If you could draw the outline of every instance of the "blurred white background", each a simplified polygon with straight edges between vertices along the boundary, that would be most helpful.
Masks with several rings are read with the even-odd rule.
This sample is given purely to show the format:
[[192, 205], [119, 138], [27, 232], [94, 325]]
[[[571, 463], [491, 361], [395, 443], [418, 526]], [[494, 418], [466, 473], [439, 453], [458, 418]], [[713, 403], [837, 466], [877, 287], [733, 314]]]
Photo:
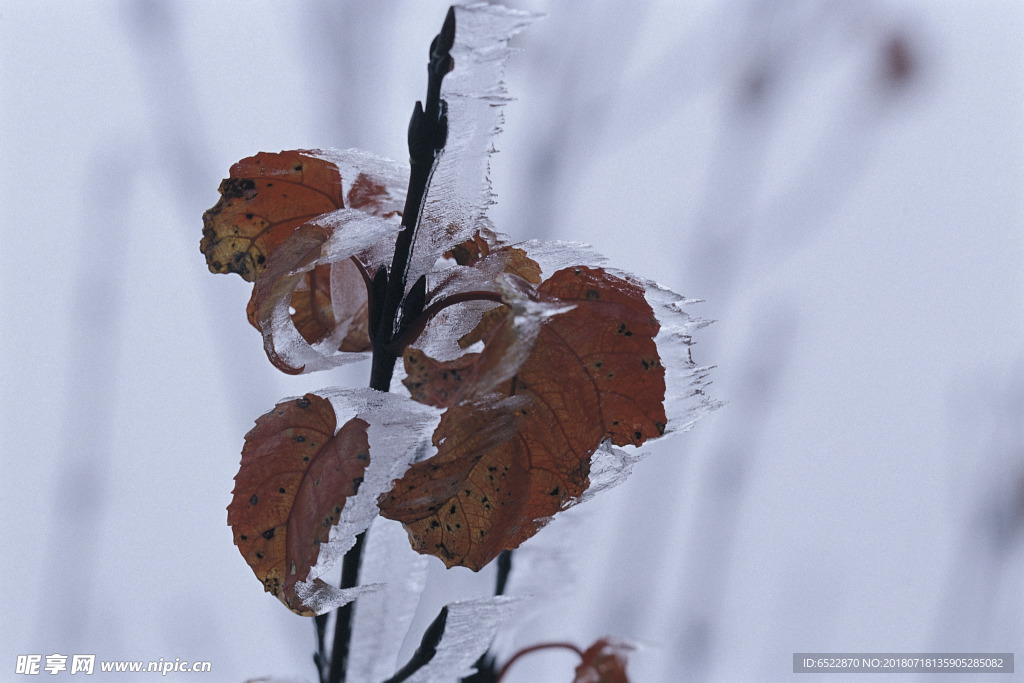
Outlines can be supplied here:
[[[695, 361], [715, 365], [711, 394], [729, 404], [650, 452], [629, 481], [556, 520], [536, 541], [566, 551], [545, 580], [558, 589], [510, 628], [502, 652], [549, 639], [587, 644], [606, 634], [642, 643], [629, 668], [637, 682], [789, 679], [794, 651], [1024, 652], [1024, 4], [989, 1], [852, 2], [739, 0], [558, 3], [536, 0], [512, 5], [549, 14], [520, 37], [507, 76], [513, 96], [493, 164], [496, 226], [513, 237], [588, 241], [622, 267], [706, 301], [691, 312], [718, 322], [698, 333]], [[0, 572], [7, 594], [0, 619], [0, 678], [13, 678], [16, 654], [95, 653], [99, 659], [210, 659], [218, 682], [273, 675], [313, 681], [313, 626], [266, 595], [232, 544], [225, 513], [245, 431], [280, 398], [332, 385], [365, 385], [365, 364], [327, 375], [285, 377], [272, 368], [243, 313], [250, 288], [237, 277], [212, 276], [198, 250], [203, 215], [232, 162], [261, 150], [355, 146], [401, 160], [411, 106], [424, 95], [426, 52], [448, 3], [377, 0], [2, 2], [0, 6], [0, 449], [4, 465], [0, 512], [6, 553]], [[493, 575], [444, 570], [431, 559], [431, 584], [413, 638], [445, 599], [487, 594]], [[573, 656], [554, 652], [521, 660], [512, 681], [570, 681]]]

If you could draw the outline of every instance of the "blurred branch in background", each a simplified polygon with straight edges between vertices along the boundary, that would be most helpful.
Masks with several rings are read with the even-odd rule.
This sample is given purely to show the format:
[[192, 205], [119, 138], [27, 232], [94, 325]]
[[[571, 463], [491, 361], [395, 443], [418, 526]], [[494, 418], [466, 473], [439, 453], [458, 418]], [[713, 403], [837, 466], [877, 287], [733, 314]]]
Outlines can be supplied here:
[[936, 648], [941, 651], [952, 648], [983, 651], [1011, 651], [1020, 641], [1020, 596], [1021, 578], [1024, 574], [1024, 427], [1020, 418], [1024, 413], [1024, 365], [1019, 362], [1007, 368], [979, 368], [975, 376], [969, 377], [950, 399], [950, 423], [966, 426], [965, 434], [973, 438], [955, 438], [948, 456], [953, 462], [953, 471], [961, 474], [949, 485], [950, 507], [963, 517], [960, 536], [952, 552], [945, 588], [940, 596], [933, 636]]
[[[61, 648], [82, 648], [97, 636], [95, 616], [104, 598], [99, 588], [105, 579], [97, 561], [102, 551], [97, 539], [98, 531], [116, 508], [111, 485], [118, 469], [111, 447], [116, 436], [118, 416], [113, 411], [120, 388], [124, 349], [119, 337], [125, 311], [123, 303], [128, 282], [114, 270], [105, 266], [109, 254], [117, 253], [130, 232], [123, 217], [140, 172], [137, 161], [115, 144], [103, 145], [95, 150], [88, 179], [89, 206], [82, 212], [77, 234], [75, 286], [71, 309], [76, 318], [70, 356], [62, 359], [66, 381], [62, 400], [55, 401], [60, 434], [59, 475], [51, 492], [52, 527], [42, 537], [48, 539], [39, 571], [44, 573], [42, 602], [61, 606], [58, 614], [48, 610], [37, 615], [34, 629], [38, 641], [59, 644]], [[110, 141], [116, 141], [115, 131], [110, 131]]]

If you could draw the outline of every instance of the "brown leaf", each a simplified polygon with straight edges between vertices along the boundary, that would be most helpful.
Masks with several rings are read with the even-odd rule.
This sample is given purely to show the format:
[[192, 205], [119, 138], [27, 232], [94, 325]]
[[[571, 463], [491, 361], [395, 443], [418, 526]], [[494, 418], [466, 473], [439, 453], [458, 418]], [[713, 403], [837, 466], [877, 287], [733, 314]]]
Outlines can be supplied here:
[[406, 352], [407, 385], [414, 399], [447, 409], [432, 438], [439, 451], [430, 459], [413, 465], [380, 501], [381, 515], [403, 522], [417, 551], [436, 555], [449, 566], [462, 565], [478, 571], [503, 550], [517, 547], [558, 511], [569, 505], [589, 487], [590, 458], [606, 437], [617, 445], [638, 445], [665, 432], [664, 375], [654, 341], [659, 325], [639, 285], [597, 269], [578, 267], [558, 271], [536, 290], [541, 300], [574, 304], [576, 308], [545, 320], [531, 352], [514, 377], [499, 388], [500, 395], [513, 398], [496, 404], [481, 394], [487, 372], [503, 356], [515, 322], [510, 315], [486, 334], [484, 351], [441, 363], [412, 348]]
[[626, 671], [626, 653], [632, 650], [631, 646], [602, 638], [597, 641], [583, 653], [581, 663], [576, 669], [573, 683], [630, 683]]
[[449, 251], [445, 252], [444, 257], [455, 260], [458, 265], [471, 266], [489, 254], [491, 249], [491, 245], [485, 237], [481, 235], [481, 231], [476, 231], [471, 239], [452, 247]]
[[[347, 322], [347, 330], [337, 346], [339, 351], [360, 352], [369, 350], [371, 346], [368, 331], [368, 303], [363, 279], [356, 266], [348, 259], [331, 264], [321, 264], [304, 274], [291, 293], [290, 306], [295, 311], [291, 315], [292, 321], [300, 335], [310, 344], [316, 344], [335, 332], [340, 320]], [[257, 330], [262, 330], [259, 320], [259, 302], [255, 286], [246, 310], [249, 321]], [[270, 291], [272, 287], [271, 279], [286, 274], [283, 268], [265, 271], [269, 286], [260, 291]], [[332, 289], [347, 294], [337, 300], [332, 299]], [[280, 254], [282, 267], [291, 262]]]
[[359, 418], [350, 419], [335, 435], [336, 417], [329, 401], [314, 394], [306, 394], [303, 398], [280, 403], [256, 421], [256, 425], [246, 436], [232, 501], [228, 508], [228, 524], [233, 528], [234, 542], [264, 587], [296, 613], [309, 617], [314, 613], [295, 596], [295, 584], [304, 581], [317, 560], [320, 544], [328, 540], [330, 530], [338, 521], [346, 500], [357, 492], [369, 461], [368, 424]]
[[297, 227], [320, 215], [343, 207], [341, 177], [335, 164], [297, 151], [284, 151], [279, 153], [260, 153], [234, 164], [219, 188], [221, 200], [203, 215], [204, 226], [200, 249], [206, 257], [210, 271], [216, 273], [237, 273], [250, 283], [264, 271], [270, 254], [288, 238]]

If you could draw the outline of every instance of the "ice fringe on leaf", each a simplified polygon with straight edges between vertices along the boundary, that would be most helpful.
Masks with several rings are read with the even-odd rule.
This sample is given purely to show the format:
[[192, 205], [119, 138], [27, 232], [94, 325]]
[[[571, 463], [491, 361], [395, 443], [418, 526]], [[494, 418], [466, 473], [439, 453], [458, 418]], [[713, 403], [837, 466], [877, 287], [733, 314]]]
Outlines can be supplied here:
[[[662, 444], [665, 438], [688, 431], [703, 416], [721, 406], [722, 402], [710, 398], [704, 389], [710, 384], [709, 373], [713, 366], [697, 366], [691, 357], [692, 334], [712, 322], [691, 316], [684, 310], [684, 306], [700, 303], [700, 300], [688, 299], [652, 280], [641, 278], [626, 272], [609, 269], [614, 274], [640, 283], [644, 287], [645, 297], [662, 327], [654, 339], [665, 370], [666, 392], [664, 402], [667, 420], [665, 432], [657, 443]], [[633, 466], [648, 454], [645, 450], [618, 448], [606, 440], [591, 459], [591, 483], [588, 489], [580, 498], [579, 502], [585, 502], [600, 492], [624, 482], [631, 474]]]
[[490, 154], [494, 152], [493, 138], [502, 129], [504, 104], [510, 100], [503, 78], [504, 63], [513, 52], [507, 41], [537, 19], [537, 15], [480, 2], [455, 8], [458, 29], [451, 53], [454, 60], [454, 69], [443, 82], [441, 96], [447, 101], [448, 137], [444, 148], [436, 160], [430, 184], [420, 216], [418, 232], [410, 263], [409, 282], [431, 270], [438, 257], [452, 246], [470, 239], [477, 230], [492, 229], [487, 213], [494, 200], [490, 179]]
[[378, 513], [377, 499], [420, 453], [421, 447], [426, 444], [438, 421], [440, 410], [410, 401], [405, 397], [368, 389], [335, 389], [322, 390], [316, 393], [330, 400], [340, 421], [356, 415], [370, 424], [368, 432], [370, 460], [357, 494], [347, 500], [338, 522], [331, 530], [329, 542], [321, 545], [318, 562], [312, 568], [306, 581], [296, 585], [296, 593], [309, 608], [319, 615], [354, 600], [365, 587], [341, 590], [321, 580], [343, 557], [354, 544], [356, 536], [368, 528]]

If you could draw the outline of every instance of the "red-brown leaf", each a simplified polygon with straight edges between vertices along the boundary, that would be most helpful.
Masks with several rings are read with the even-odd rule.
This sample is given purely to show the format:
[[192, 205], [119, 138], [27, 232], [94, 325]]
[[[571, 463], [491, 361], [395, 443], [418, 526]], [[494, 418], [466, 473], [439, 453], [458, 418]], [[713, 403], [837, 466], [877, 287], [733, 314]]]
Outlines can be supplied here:
[[581, 663], [576, 669], [573, 683], [630, 683], [626, 670], [626, 653], [632, 650], [631, 646], [614, 642], [602, 637], [583, 653]]
[[590, 458], [605, 438], [617, 445], [638, 445], [665, 432], [664, 375], [654, 341], [659, 325], [639, 285], [597, 269], [578, 267], [559, 271], [537, 289], [540, 299], [575, 304], [575, 309], [548, 319], [541, 328], [532, 351], [513, 378], [498, 389], [512, 401], [481, 403], [479, 379], [505, 352], [503, 341], [514, 322], [510, 317], [486, 333], [484, 351], [441, 363], [412, 348], [406, 352], [407, 384], [414, 399], [447, 409], [432, 438], [439, 451], [431, 459], [413, 465], [380, 501], [381, 515], [403, 522], [417, 551], [438, 556], [444, 563], [479, 570], [503, 550], [518, 547], [554, 514], [578, 498], [589, 486]]
[[[205, 255], [211, 271], [222, 273], [236, 272], [248, 281], [256, 281], [268, 271], [272, 256], [306, 223], [324, 214], [344, 207], [340, 172], [334, 163], [300, 151], [274, 153], [261, 153], [236, 163], [220, 186], [221, 200], [204, 214], [204, 228], [200, 248]], [[333, 264], [323, 264], [306, 273], [289, 280], [293, 323], [301, 336], [310, 344], [315, 344], [335, 332], [339, 308], [347, 328], [346, 336], [339, 341], [339, 351], [368, 351], [366, 298], [360, 275], [351, 262]], [[383, 186], [360, 173], [348, 194], [349, 201], [359, 205], [353, 207], [372, 213], [381, 208], [381, 197], [391, 197]], [[311, 250], [307, 239], [287, 247], [288, 255], [277, 254], [277, 276], [283, 275]], [[247, 309], [250, 323], [260, 331], [256, 287]], [[332, 301], [332, 291], [352, 292], [352, 296], [340, 301]], [[328, 237], [328, 233], [321, 228], [315, 231], [321, 243]], [[284, 363], [284, 371], [294, 371]]]
[[[294, 312], [291, 317], [297, 331], [311, 345], [318, 343], [334, 332], [340, 317], [348, 323], [347, 331], [337, 347], [339, 351], [360, 352], [369, 350], [371, 346], [368, 331], [368, 303], [363, 279], [356, 266], [348, 259], [331, 264], [320, 264], [298, 279], [290, 298], [290, 305]], [[261, 281], [266, 280], [266, 284], [261, 293], [268, 292], [273, 288], [272, 278], [287, 274], [286, 267], [290, 267], [289, 260], [278, 251], [281, 267], [266, 271]], [[258, 330], [262, 331], [259, 319], [258, 285], [254, 290], [246, 309], [249, 322]], [[346, 296], [337, 301], [332, 298], [332, 289], [346, 292]], [[341, 306], [341, 316], [336, 315], [335, 310]]]
[[234, 164], [219, 189], [221, 200], [203, 215], [204, 227], [200, 248], [206, 257], [209, 269], [215, 273], [237, 273], [250, 283], [264, 271], [270, 254], [288, 238], [297, 227], [320, 215], [343, 207], [341, 177], [335, 164], [297, 151], [286, 151], [278, 153], [260, 153]]
[[295, 584], [307, 578], [311, 567], [316, 564], [320, 545], [328, 540], [330, 529], [337, 521], [348, 497], [355, 495], [369, 461], [368, 424], [359, 418], [350, 419], [335, 435], [336, 417], [329, 401], [313, 394], [306, 394], [303, 398], [279, 403], [273, 410], [257, 419], [256, 425], [246, 436], [232, 501], [228, 508], [228, 523], [232, 528], [236, 545], [264, 587], [296, 613], [309, 616], [314, 613], [295, 596]]

